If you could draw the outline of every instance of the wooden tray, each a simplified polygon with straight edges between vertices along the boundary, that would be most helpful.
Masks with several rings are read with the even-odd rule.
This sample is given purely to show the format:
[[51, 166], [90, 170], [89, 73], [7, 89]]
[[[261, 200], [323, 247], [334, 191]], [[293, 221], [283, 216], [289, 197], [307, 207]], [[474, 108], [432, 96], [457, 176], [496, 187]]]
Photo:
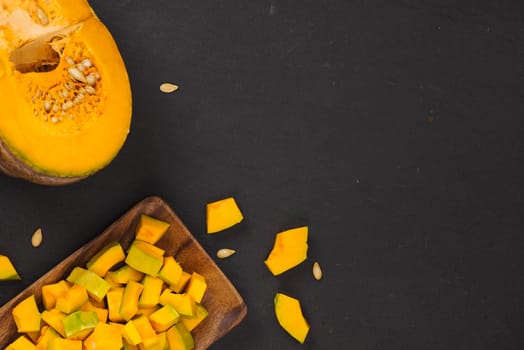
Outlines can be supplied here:
[[66, 277], [75, 266], [84, 266], [92, 256], [109, 242], [117, 240], [122, 244], [125, 250], [134, 238], [135, 230], [140, 214], [146, 214], [171, 223], [170, 228], [157, 244], [160, 248], [165, 249], [167, 255], [173, 255], [180, 263], [185, 271], [190, 273], [195, 271], [203, 275], [207, 280], [208, 288], [202, 303], [209, 312], [208, 316], [193, 332], [196, 350], [206, 349], [241, 322], [247, 313], [247, 308], [242, 298], [231, 283], [184, 225], [168, 204], [158, 197], [148, 197], [137, 204], [101, 234], [68, 257], [7, 303], [0, 308], [0, 349], [4, 348], [17, 337], [16, 326], [12, 317], [11, 312], [14, 306], [28, 296], [34, 293], [37, 300], [41, 300], [41, 289], [42, 285], [55, 282]]

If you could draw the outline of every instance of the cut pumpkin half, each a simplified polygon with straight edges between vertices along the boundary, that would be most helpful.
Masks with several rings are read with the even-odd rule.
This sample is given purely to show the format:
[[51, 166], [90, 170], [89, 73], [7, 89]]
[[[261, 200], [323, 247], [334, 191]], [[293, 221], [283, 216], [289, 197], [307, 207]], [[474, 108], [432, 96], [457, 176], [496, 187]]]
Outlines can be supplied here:
[[128, 76], [123, 59], [110, 32], [98, 18], [85, 0], [0, 0], [0, 170], [9, 175], [42, 184], [57, 185], [72, 183], [98, 171], [111, 162], [123, 145], [129, 131], [131, 121], [132, 99]]

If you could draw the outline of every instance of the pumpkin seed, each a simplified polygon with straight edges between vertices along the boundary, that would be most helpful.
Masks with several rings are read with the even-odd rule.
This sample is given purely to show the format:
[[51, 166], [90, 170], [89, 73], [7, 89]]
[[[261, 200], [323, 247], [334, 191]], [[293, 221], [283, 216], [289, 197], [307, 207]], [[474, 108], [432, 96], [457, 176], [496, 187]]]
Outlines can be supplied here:
[[89, 74], [86, 78], [87, 84], [91, 86], [94, 86], [96, 84], [96, 80], [97, 80], [94, 74]]
[[86, 78], [84, 74], [78, 69], [74, 67], [68, 69], [68, 72], [72, 78], [83, 83], [86, 83]]
[[84, 66], [89, 68], [90, 67], [92, 66], [92, 62], [88, 59], [87, 58], [85, 59], [81, 62]]
[[31, 242], [33, 247], [37, 247], [41, 245], [43, 238], [43, 236], [41, 228], [38, 228], [33, 234], [31, 240]]
[[85, 93], [86, 92], [89, 94], [95, 94], [96, 92], [96, 91], [93, 87], [89, 86], [88, 85], [85, 89]]
[[162, 83], [160, 86], [160, 91], [164, 93], [171, 93], [178, 90], [179, 87], [177, 85], [170, 83]]
[[217, 257], [222, 259], [227, 258], [231, 256], [236, 253], [236, 251], [231, 249], [224, 248], [217, 250]]
[[320, 280], [322, 277], [322, 271], [318, 262], [316, 262], [313, 264], [313, 268], [312, 271], [313, 275], [316, 280]]
[[47, 15], [44, 11], [40, 6], [37, 6], [36, 9], [36, 15], [40, 23], [41, 24], [45, 26], [48, 25], [49, 21], [49, 19]]

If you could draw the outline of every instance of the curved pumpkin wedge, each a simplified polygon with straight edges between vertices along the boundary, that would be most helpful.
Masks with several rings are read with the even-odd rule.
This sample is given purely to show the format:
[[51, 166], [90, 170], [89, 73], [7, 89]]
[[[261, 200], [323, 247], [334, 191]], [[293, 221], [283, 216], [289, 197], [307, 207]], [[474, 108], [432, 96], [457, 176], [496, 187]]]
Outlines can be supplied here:
[[304, 318], [299, 300], [282, 293], [276, 293], [274, 300], [275, 314], [280, 325], [284, 329], [294, 338], [300, 343], [303, 344], [306, 338], [310, 328], [309, 324], [305, 318]]
[[0, 0], [0, 170], [9, 175], [42, 184], [57, 185], [75, 182], [100, 170], [115, 157], [125, 142], [131, 122], [132, 97], [126, 68], [118, 49], [110, 33], [85, 0], [70, 1], [62, 0]]
[[9, 257], [0, 254], [0, 281], [7, 280], [20, 280], [21, 278], [17, 271], [13, 265]]

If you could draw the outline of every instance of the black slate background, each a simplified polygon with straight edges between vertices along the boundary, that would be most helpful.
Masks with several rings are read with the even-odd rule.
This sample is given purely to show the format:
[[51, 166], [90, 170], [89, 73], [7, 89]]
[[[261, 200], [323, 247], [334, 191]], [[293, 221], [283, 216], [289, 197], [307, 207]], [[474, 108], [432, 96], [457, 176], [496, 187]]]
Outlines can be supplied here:
[[[227, 349], [521, 349], [524, 345], [524, 163], [524, 1], [318, 1], [244, 1], [92, 0], [92, 6], [112, 32], [126, 61], [134, 95], [134, 119], [128, 140], [118, 157], [105, 170], [78, 184], [60, 188], [42, 187], [0, 175], [0, 252], [11, 257], [25, 280], [0, 284], [0, 305], [101, 231], [135, 203], [153, 193], [166, 199], [210, 254], [223, 247], [237, 248], [237, 255], [218, 263], [244, 297], [249, 309], [246, 321], [211, 348]], [[310, 226], [310, 249], [308, 262], [275, 279], [263, 265], [277, 231], [305, 224]], [[301, 346], [280, 329], [273, 314], [272, 297], [277, 290], [299, 297], [312, 328], [305, 344]], [[247, 219], [237, 227], [213, 236], [205, 235], [205, 203], [230, 195], [236, 198]], [[181, 90], [171, 95], [160, 94], [158, 87], [164, 80], [178, 83]], [[45, 232], [43, 246], [32, 249], [29, 237], [38, 226]], [[325, 277], [320, 283], [311, 278], [311, 264], [317, 259], [322, 265]]]

